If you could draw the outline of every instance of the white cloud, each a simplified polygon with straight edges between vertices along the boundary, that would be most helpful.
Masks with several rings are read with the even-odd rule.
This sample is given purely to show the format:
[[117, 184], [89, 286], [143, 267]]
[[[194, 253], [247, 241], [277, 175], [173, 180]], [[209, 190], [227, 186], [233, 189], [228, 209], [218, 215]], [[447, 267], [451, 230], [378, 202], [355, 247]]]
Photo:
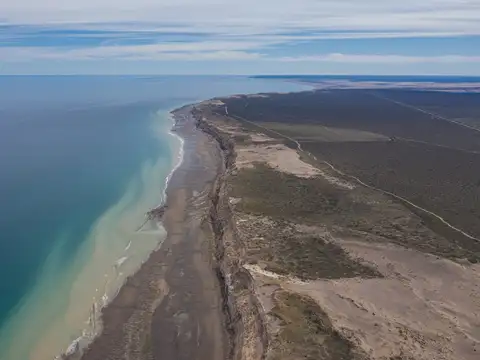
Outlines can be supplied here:
[[95, 23], [108, 27], [122, 26], [120, 22], [134, 23], [136, 28], [167, 26], [180, 26], [191, 31], [200, 31], [227, 34], [271, 34], [288, 31], [309, 30], [324, 30], [335, 31], [350, 30], [354, 32], [371, 31], [420, 33], [445, 33], [480, 34], [480, 0], [363, 0], [262, 0], [96, 0], [0, 0], [0, 18], [6, 23], [64, 24]]
[[[276, 57], [267, 56], [269, 46], [278, 46], [299, 41], [330, 39], [346, 39], [480, 35], [480, 0], [294, 0], [87, 0], [0, 0], [0, 25], [26, 25], [0, 29], [0, 41], [11, 42], [9, 47], [0, 47], [0, 61], [15, 62], [37, 60], [99, 60], [104, 59], [127, 60], [264, 60], [278, 63], [299, 62], [378, 64], [424, 63], [447, 64], [480, 62], [479, 56], [448, 55], [448, 48], [443, 56], [414, 56], [374, 54], [324, 54], [312, 56]], [[14, 46], [15, 42], [27, 38], [32, 43], [39, 28], [46, 30], [59, 37], [65, 36], [55, 30], [111, 30], [107, 40], [86, 47]], [[190, 32], [194, 34], [204, 34], [206, 38], [186, 39], [181, 42], [164, 42], [160, 33]], [[121, 45], [126, 38], [130, 44], [141, 39], [159, 43], [144, 45]], [[101, 38], [103, 34], [79, 32], [82, 37]], [[70, 39], [80, 34], [75, 32], [67, 34]]]

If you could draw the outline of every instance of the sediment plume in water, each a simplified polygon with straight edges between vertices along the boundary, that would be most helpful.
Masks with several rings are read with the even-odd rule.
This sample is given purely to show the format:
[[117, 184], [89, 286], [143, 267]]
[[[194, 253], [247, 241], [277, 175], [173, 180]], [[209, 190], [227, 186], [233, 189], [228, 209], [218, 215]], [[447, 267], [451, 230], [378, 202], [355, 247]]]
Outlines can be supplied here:
[[[121, 199], [111, 207], [98, 219], [71, 263], [66, 266], [62, 260], [62, 238], [58, 238], [58, 244], [47, 260], [32, 291], [24, 298], [0, 333], [0, 353], [6, 355], [5, 359], [51, 360], [62, 354], [74, 353], [89, 343], [101, 329], [100, 313], [102, 309], [117, 293], [128, 276], [136, 271], [152, 251], [156, 249], [165, 237], [165, 232], [161, 224], [148, 222], [137, 232], [138, 227], [145, 221], [145, 214], [165, 200], [165, 190], [162, 185], [166, 186], [171, 175], [172, 168], [176, 168], [181, 160], [180, 141], [172, 134], [166, 136], [167, 130], [164, 125], [163, 140], [168, 139], [175, 157], [167, 160], [164, 155], [155, 162], [147, 161], [143, 164], [141, 172], [132, 181]], [[158, 129], [159, 137], [163, 131]]]

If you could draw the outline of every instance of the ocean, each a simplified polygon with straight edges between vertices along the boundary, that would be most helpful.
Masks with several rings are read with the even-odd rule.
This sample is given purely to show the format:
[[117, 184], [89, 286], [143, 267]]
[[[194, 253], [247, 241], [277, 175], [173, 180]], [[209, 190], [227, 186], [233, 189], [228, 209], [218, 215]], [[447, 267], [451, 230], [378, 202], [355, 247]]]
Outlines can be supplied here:
[[102, 307], [112, 299], [127, 276], [135, 272], [153, 250], [159, 247], [165, 237], [165, 230], [157, 224], [144, 224], [146, 212], [163, 202], [166, 181], [173, 168], [181, 161], [182, 140], [170, 132], [173, 123], [169, 111], [182, 105], [213, 97], [243, 93], [302, 91], [305, 86], [278, 80], [238, 77], [112, 76], [9, 76], [0, 78], [0, 300], [0, 360], [51, 360], [57, 355], [89, 341], [99, 329], [98, 317]]

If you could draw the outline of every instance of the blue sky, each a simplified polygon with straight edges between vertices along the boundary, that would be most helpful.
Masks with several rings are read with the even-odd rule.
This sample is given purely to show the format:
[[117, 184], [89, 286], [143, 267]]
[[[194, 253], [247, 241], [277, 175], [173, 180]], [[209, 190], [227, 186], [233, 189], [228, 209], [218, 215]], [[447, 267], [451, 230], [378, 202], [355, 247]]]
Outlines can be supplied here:
[[480, 75], [480, 0], [362, 0], [202, 0], [16, 0], [12, 1], [0, 1], [0, 74], [381, 74], [435, 74]]

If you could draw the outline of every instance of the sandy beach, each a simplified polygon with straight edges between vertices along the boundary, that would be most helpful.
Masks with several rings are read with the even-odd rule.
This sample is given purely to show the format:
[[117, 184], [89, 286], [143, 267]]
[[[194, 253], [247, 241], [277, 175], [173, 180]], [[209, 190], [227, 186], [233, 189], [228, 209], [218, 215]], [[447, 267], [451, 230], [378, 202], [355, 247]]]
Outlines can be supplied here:
[[166, 210], [163, 216], [163, 223], [168, 235], [161, 248], [154, 252], [137, 273], [129, 278], [116, 297], [102, 312], [103, 331], [85, 351], [81, 358], [86, 360], [103, 359], [192, 359], [224, 359], [229, 351], [221, 291], [214, 258], [214, 246], [208, 221], [211, 195], [215, 179], [222, 170], [223, 164], [220, 151], [216, 143], [195, 127], [195, 122], [190, 113], [192, 107], [185, 107], [174, 112], [176, 123], [173, 131], [185, 140], [183, 162], [174, 173], [168, 185]]

